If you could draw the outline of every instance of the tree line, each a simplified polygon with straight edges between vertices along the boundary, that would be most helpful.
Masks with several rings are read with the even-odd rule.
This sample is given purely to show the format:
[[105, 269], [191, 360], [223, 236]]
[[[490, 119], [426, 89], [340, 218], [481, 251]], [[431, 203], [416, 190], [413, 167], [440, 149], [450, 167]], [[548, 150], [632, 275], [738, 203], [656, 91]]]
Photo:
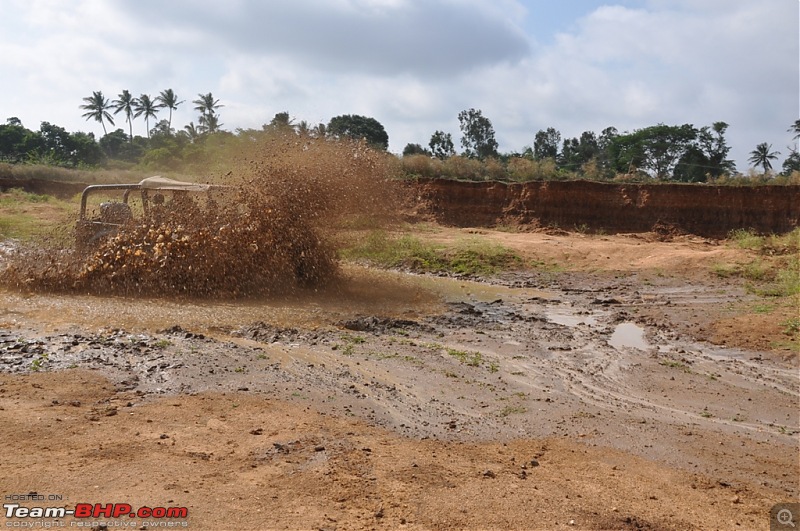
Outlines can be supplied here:
[[[725, 136], [729, 124], [722, 121], [698, 128], [690, 124], [676, 125], [659, 124], [629, 132], [620, 132], [613, 126], [600, 132], [586, 131], [576, 138], [563, 138], [558, 130], [551, 127], [540, 130], [534, 135], [532, 145], [519, 152], [499, 153], [492, 122], [479, 110], [469, 109], [458, 113], [461, 151], [457, 152], [451, 133], [436, 130], [425, 147], [417, 143], [408, 143], [402, 152], [403, 168], [407, 174], [429, 176], [451, 175], [440, 166], [446, 162], [455, 178], [494, 178], [498, 179], [565, 178], [610, 179], [622, 175], [686, 182], [701, 182], [737, 174], [735, 164], [728, 157], [730, 149]], [[287, 111], [278, 113], [259, 129], [236, 129], [233, 133], [223, 130], [219, 111], [224, 105], [210, 93], [199, 93], [192, 103], [199, 118], [178, 130], [172, 127], [173, 113], [184, 103], [172, 89], [165, 89], [155, 97], [145, 94], [135, 97], [126, 89], [110, 100], [100, 91], [95, 91], [79, 105], [85, 119], [97, 121], [105, 133], [99, 140], [91, 133], [70, 133], [58, 126], [43, 121], [38, 131], [29, 130], [16, 118], [10, 118], [0, 128], [0, 161], [15, 163], [38, 163], [74, 167], [112, 166], [122, 164], [168, 169], [203, 164], [215, 146], [238, 141], [257, 141], [259, 135], [279, 132], [312, 138], [364, 140], [377, 149], [387, 151], [390, 140], [384, 126], [374, 118], [357, 115], [341, 115], [312, 126], [307, 121], [294, 122]], [[760, 143], [750, 154], [749, 162], [769, 176], [780, 153], [766, 143]], [[795, 143], [783, 163], [781, 174], [788, 175], [800, 170], [800, 154]], [[133, 123], [137, 118], [144, 121], [147, 136], [134, 135]], [[106, 125], [115, 126], [120, 114], [127, 125], [127, 132], [120, 127], [109, 132]], [[800, 119], [789, 128], [795, 141], [800, 137]], [[158, 113], [169, 110], [168, 118], [158, 120]]]
[[[470, 109], [458, 114], [462, 151], [460, 155], [456, 152], [451, 134], [438, 130], [433, 133], [426, 147], [413, 143], [407, 144], [403, 152], [404, 156], [420, 155], [442, 160], [457, 156], [481, 160], [495, 159], [506, 162], [513, 159], [522, 159], [550, 163], [555, 171], [580, 177], [609, 178], [619, 175], [643, 174], [661, 180], [674, 180], [684, 182], [703, 182], [736, 173], [735, 163], [727, 157], [731, 149], [724, 136], [729, 125], [722, 121], [698, 128], [690, 124], [676, 125], [658, 124], [633, 131], [620, 133], [615, 127], [608, 127], [598, 135], [592, 131], [584, 131], [580, 137], [562, 139], [561, 133], [553, 127], [538, 131], [534, 136], [533, 144], [521, 152], [500, 154], [491, 122], [480, 110]], [[773, 170], [772, 162], [780, 154], [767, 143], [761, 143], [751, 152], [748, 161], [755, 167], [761, 167], [766, 175]], [[796, 145], [789, 148], [789, 154], [783, 163], [782, 174], [787, 175], [800, 170], [800, 155]], [[800, 120], [796, 120], [788, 130], [796, 141], [800, 136]]]

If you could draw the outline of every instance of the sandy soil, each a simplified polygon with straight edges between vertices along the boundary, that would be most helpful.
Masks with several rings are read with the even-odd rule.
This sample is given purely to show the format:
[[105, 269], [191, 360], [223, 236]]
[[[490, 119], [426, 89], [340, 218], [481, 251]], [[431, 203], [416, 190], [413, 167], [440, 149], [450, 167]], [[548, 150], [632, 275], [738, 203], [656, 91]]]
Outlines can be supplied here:
[[[780, 323], [797, 308], [773, 302], [768, 312], [753, 311], [759, 301], [736, 279], [720, 279], [708, 272], [714, 264], [748, 260], [745, 253], [710, 240], [684, 236], [663, 241], [656, 235], [603, 236], [462, 230], [427, 227], [423, 237], [444, 241], [471, 236], [495, 239], [546, 266], [479, 281], [418, 276], [349, 267], [338, 287], [288, 298], [244, 303], [154, 300], [0, 293], [0, 446], [0, 488], [8, 503], [74, 508], [79, 503], [188, 508], [187, 518], [2, 518], [4, 526], [94, 524], [95, 528], [187, 526], [197, 529], [769, 529], [769, 509], [778, 502], [800, 502], [800, 439], [798, 359]], [[19, 499], [33, 492], [63, 500]]]

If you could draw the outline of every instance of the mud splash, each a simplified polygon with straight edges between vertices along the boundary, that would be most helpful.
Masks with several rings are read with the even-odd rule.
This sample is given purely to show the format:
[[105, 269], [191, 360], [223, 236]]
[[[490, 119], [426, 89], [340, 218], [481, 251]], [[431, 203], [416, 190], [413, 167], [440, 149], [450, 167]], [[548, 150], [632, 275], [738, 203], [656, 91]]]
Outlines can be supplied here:
[[392, 219], [401, 191], [391, 183], [387, 156], [360, 143], [324, 141], [272, 134], [237, 154], [224, 174], [206, 178], [209, 183], [222, 185], [224, 193], [203, 203], [187, 197], [180, 208], [163, 209], [122, 226], [116, 234], [87, 253], [69, 249], [23, 248], [12, 254], [0, 282], [8, 287], [33, 291], [146, 296], [241, 297], [272, 295], [307, 287], [316, 288], [330, 283], [337, 278], [336, 233], [343, 227], [357, 222], [375, 226]]

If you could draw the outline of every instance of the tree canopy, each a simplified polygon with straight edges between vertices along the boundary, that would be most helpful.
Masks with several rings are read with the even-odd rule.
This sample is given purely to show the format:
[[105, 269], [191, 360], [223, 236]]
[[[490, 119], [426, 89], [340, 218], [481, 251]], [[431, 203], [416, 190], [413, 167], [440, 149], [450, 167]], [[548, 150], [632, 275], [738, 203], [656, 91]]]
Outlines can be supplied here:
[[[653, 178], [686, 182], [704, 182], [726, 176], [742, 177], [729, 157], [731, 149], [726, 140], [728, 124], [721, 121], [698, 128], [691, 124], [671, 125], [661, 123], [630, 132], [608, 127], [599, 132], [585, 131], [578, 137], [564, 138], [554, 126], [541, 129], [535, 134], [533, 145], [520, 153], [499, 153], [493, 125], [480, 109], [471, 108], [458, 113], [463, 153], [457, 153], [450, 133], [436, 129], [427, 145], [409, 141], [402, 152], [418, 168], [439, 168], [437, 175], [454, 175], [467, 179], [503, 179], [520, 180], [549, 178], [560, 179], [574, 178], [636, 180]], [[224, 106], [210, 93], [199, 93], [193, 104], [200, 117], [181, 128], [171, 128], [172, 113], [182, 102], [172, 89], [164, 89], [155, 99], [144, 93], [138, 99], [125, 89], [112, 102], [99, 90], [83, 98], [82, 117], [102, 124], [104, 135], [96, 140], [93, 134], [71, 133], [51, 123], [42, 122], [39, 130], [28, 130], [17, 117], [8, 118], [0, 128], [0, 161], [16, 163], [32, 162], [70, 166], [103, 164], [112, 161], [177, 168], [182, 163], [200, 163], [216, 149], [225, 148], [235, 142], [259, 142], [260, 135], [285, 132], [300, 138], [333, 141], [340, 139], [364, 140], [377, 149], [389, 150], [388, 135], [383, 125], [374, 118], [360, 115], [341, 115], [331, 118], [329, 122], [312, 125], [304, 120], [296, 122], [287, 111], [279, 112], [260, 129], [236, 129], [235, 134], [222, 130], [218, 109]], [[763, 171], [762, 178], [774, 178], [773, 166], [780, 153], [767, 143], [759, 143], [751, 153], [748, 162]], [[800, 156], [796, 142], [800, 137], [800, 120], [795, 120], [787, 130], [794, 142], [782, 164], [781, 175], [796, 180], [792, 173], [800, 171]], [[128, 134], [121, 129], [107, 131], [106, 124], [114, 125], [113, 114], [123, 113], [128, 123]], [[146, 137], [134, 135], [133, 120], [144, 117]], [[157, 120], [159, 111], [164, 108], [171, 110], [168, 119]], [[434, 159], [426, 163], [414, 163], [414, 155]], [[150, 118], [158, 121], [150, 128]], [[751, 171], [747, 178], [758, 176]]]
[[458, 118], [460, 125], [460, 129], [462, 133], [461, 144], [467, 157], [482, 159], [489, 157], [498, 157], [498, 144], [495, 138], [495, 132], [490, 120], [482, 115], [482, 111], [471, 109], [459, 112]]
[[748, 160], [756, 167], [761, 166], [765, 173], [769, 172], [772, 168], [771, 160], [776, 160], [780, 152], [772, 151], [772, 146], [765, 142], [757, 145], [755, 149], [749, 154], [751, 155]]
[[428, 144], [433, 156], [441, 160], [444, 160], [455, 155], [455, 150], [451, 134], [437, 130], [433, 134]]
[[88, 120], [93, 119], [102, 124], [105, 135], [107, 132], [105, 124], [106, 120], [109, 124], [114, 125], [114, 121], [109, 111], [111, 105], [108, 99], [104, 97], [101, 91], [96, 91], [90, 96], [82, 99], [86, 103], [79, 108], [88, 111], [81, 116]]
[[357, 115], [341, 115], [331, 118], [326, 128], [327, 135], [336, 138], [350, 138], [356, 140], [360, 140], [364, 139], [368, 144], [386, 151], [389, 145], [389, 137], [382, 124], [374, 118]]

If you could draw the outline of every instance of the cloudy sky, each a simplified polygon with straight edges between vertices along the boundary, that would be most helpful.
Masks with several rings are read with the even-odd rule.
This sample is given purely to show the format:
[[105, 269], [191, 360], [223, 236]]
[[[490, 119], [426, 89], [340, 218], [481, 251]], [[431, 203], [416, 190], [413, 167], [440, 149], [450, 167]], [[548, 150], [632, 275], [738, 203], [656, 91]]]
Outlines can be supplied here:
[[[532, 144], [536, 131], [554, 126], [565, 138], [614, 126], [621, 132], [661, 123], [707, 125], [720, 120], [730, 124], [727, 137], [739, 170], [746, 171], [748, 154], [759, 142], [768, 142], [785, 157], [792, 138], [786, 129], [800, 117], [800, 2], [795, 0], [217, 0], [0, 0], [0, 120], [15, 116], [32, 130], [45, 120], [70, 130], [102, 133], [101, 125], [81, 118], [82, 98], [100, 90], [112, 100], [125, 88], [136, 96], [172, 88], [184, 102], [172, 120], [177, 129], [198, 118], [190, 101], [209, 91], [225, 105], [220, 111], [223, 129], [258, 128], [282, 110], [313, 125], [344, 113], [372, 116], [386, 126], [392, 152], [400, 152], [408, 142], [426, 145], [435, 129], [451, 133], [457, 146], [460, 138], [457, 116], [462, 109], [477, 108], [493, 122], [501, 152], [520, 151]], [[146, 135], [144, 121], [135, 121], [134, 134]], [[128, 131], [122, 113], [115, 123]]]

